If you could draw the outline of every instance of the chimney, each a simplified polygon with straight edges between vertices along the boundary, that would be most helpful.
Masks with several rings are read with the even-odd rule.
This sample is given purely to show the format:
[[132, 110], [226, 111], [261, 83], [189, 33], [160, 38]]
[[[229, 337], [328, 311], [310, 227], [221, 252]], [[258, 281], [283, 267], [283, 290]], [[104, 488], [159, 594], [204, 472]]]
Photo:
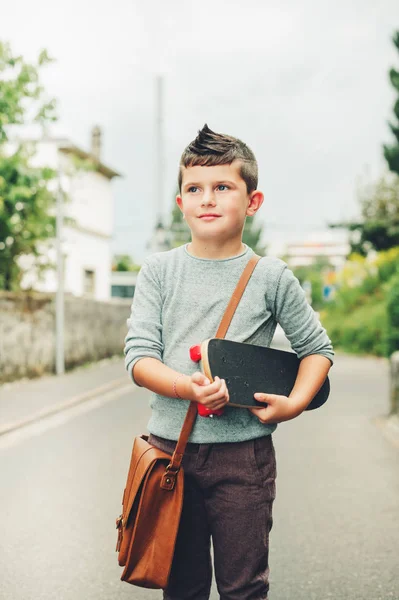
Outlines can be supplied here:
[[101, 149], [101, 130], [99, 126], [95, 126], [92, 128], [91, 139], [91, 153], [94, 158], [98, 161], [100, 161]]

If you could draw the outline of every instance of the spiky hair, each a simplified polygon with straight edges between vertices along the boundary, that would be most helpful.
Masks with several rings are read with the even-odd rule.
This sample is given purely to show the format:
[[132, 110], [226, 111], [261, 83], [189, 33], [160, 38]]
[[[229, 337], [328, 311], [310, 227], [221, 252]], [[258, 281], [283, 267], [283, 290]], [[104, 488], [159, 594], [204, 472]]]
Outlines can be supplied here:
[[183, 169], [192, 166], [212, 166], [230, 164], [236, 160], [240, 161], [240, 176], [245, 181], [248, 194], [257, 189], [258, 179], [258, 165], [254, 154], [246, 144], [237, 138], [223, 134], [220, 134], [213, 131], [205, 124], [202, 129], [198, 131], [198, 135], [184, 150], [180, 160], [178, 179], [179, 190], [181, 191], [183, 173]]

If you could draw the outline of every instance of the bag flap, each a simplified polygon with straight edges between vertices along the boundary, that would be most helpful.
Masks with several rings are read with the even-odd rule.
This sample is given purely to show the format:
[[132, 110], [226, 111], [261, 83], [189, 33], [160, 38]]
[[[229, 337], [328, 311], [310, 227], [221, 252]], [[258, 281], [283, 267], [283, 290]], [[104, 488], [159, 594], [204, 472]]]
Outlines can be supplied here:
[[169, 463], [172, 456], [149, 444], [144, 436], [135, 438], [132, 453], [127, 482], [123, 497], [123, 524], [126, 524], [137, 493], [147, 473], [151, 471], [157, 461], [161, 460], [165, 462], [165, 468]]

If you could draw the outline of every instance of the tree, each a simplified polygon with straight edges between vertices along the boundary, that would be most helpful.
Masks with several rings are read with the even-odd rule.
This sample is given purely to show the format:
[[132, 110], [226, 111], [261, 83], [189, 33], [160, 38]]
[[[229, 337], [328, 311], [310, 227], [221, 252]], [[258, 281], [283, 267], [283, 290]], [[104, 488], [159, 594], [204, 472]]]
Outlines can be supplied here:
[[[191, 232], [187, 224], [183, 218], [182, 212], [174, 200], [172, 212], [171, 216], [170, 233], [170, 244], [171, 248], [174, 248], [184, 244], [190, 242], [191, 238]], [[179, 193], [176, 191], [174, 198]]]
[[34, 145], [19, 144], [9, 144], [8, 130], [11, 126], [35, 122], [44, 127], [51, 121], [55, 121], [55, 100], [44, 101], [44, 90], [39, 81], [39, 70], [51, 61], [45, 50], [41, 52], [36, 63], [32, 64], [26, 63], [21, 56], [14, 56], [9, 45], [0, 42], [0, 72], [2, 76], [0, 80], [0, 287], [8, 290], [17, 289], [23, 272], [17, 260], [23, 255], [29, 255], [35, 260], [41, 256], [40, 243], [55, 236], [55, 218], [51, 213], [56, 201], [47, 184], [57, 175], [51, 168], [35, 168], [30, 165], [30, 159], [34, 152]]
[[381, 176], [375, 184], [369, 184], [359, 191], [358, 197], [361, 207], [361, 217], [358, 221], [330, 224], [330, 228], [345, 227], [351, 232], [350, 239], [351, 251], [366, 256], [371, 249], [378, 251], [386, 250], [399, 245], [399, 178], [392, 174], [388, 173]]
[[[390, 171], [391, 171], [399, 176], [399, 71], [391, 67], [389, 74], [390, 81], [398, 96], [393, 108], [393, 111], [397, 121], [397, 124], [388, 123], [392, 133], [394, 135], [396, 142], [390, 146], [384, 145], [384, 156], [388, 164]], [[392, 40], [399, 53], [399, 30], [393, 36]]]
[[130, 271], [137, 272], [139, 271], [141, 267], [135, 263], [130, 255], [123, 254], [125, 255], [114, 255], [112, 270], [120, 272], [126, 272]]
[[42, 253], [39, 244], [46, 239], [54, 237], [56, 224], [55, 219], [49, 212], [54, 203], [53, 197], [45, 185], [54, 177], [53, 171], [47, 168], [37, 169], [28, 168], [28, 159], [24, 148], [20, 147], [12, 156], [6, 157], [0, 152], [0, 288], [7, 290], [18, 289], [23, 271], [17, 259], [23, 255], [31, 255], [37, 264]]
[[[378, 251], [386, 250], [399, 245], [399, 73], [396, 69], [390, 68], [389, 77], [392, 85], [398, 94], [393, 110], [398, 124], [388, 123], [397, 143], [390, 146], [384, 145], [384, 155], [391, 173], [383, 174], [376, 183], [364, 186], [359, 193], [359, 199], [361, 207], [361, 216], [358, 221], [330, 224], [330, 228], [345, 228], [349, 230], [350, 236], [351, 251], [366, 256], [371, 249]], [[392, 40], [399, 53], [399, 30], [393, 36]]]
[[256, 215], [252, 217], [246, 217], [243, 234], [243, 242], [253, 249], [255, 253], [261, 256], [265, 256], [267, 251], [267, 247], [260, 245], [262, 233], [262, 227], [258, 225], [256, 219]]

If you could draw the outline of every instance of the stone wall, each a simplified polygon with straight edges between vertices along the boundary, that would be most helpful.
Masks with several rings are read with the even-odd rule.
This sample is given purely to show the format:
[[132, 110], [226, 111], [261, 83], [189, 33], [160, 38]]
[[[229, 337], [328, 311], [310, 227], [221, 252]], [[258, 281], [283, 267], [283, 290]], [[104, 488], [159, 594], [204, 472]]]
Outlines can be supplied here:
[[[0, 291], [0, 382], [10, 381], [24, 377], [33, 377], [55, 372], [55, 294], [15, 293]], [[102, 302], [65, 295], [65, 363], [66, 369], [88, 362], [123, 353], [124, 338], [127, 332], [126, 321], [130, 314], [131, 299], [115, 299], [110, 302]]]

